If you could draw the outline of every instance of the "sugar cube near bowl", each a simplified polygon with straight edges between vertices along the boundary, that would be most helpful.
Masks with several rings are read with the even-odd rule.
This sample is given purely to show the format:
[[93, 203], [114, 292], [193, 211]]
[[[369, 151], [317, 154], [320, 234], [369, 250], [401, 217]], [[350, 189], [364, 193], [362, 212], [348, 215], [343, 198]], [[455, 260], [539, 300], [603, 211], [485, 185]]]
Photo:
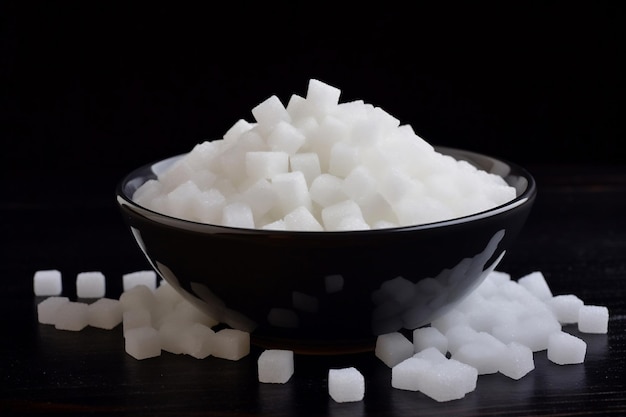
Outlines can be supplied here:
[[365, 392], [365, 381], [364, 377], [359, 370], [354, 367], [346, 367], [348, 368], [330, 369], [328, 375], [328, 386], [329, 394], [333, 400], [339, 403], [360, 401], [364, 398]]
[[61, 295], [63, 289], [61, 271], [54, 269], [50, 269], [46, 270], [40, 270], [36, 271], [33, 277], [33, 282], [34, 292], [36, 296], [57, 296]]
[[290, 379], [294, 372], [294, 356], [293, 351], [281, 349], [267, 349], [262, 352], [257, 360], [258, 372], [258, 378], [261, 383], [271, 383], [284, 384]]

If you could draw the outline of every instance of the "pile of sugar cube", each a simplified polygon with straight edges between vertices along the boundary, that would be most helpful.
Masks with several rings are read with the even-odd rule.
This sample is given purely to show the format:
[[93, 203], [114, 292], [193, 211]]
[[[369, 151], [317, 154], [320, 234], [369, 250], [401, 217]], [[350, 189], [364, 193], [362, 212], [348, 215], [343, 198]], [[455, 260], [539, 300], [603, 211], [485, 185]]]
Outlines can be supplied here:
[[285, 106], [275, 94], [252, 108], [253, 122], [240, 119], [219, 139], [198, 143], [190, 152], [157, 173], [158, 178], [147, 181], [136, 190], [132, 199], [143, 207], [175, 217], [198, 222], [245, 228], [310, 231], [364, 230], [421, 224], [461, 217], [494, 208], [515, 198], [517, 192], [501, 176], [478, 169], [469, 163], [438, 152], [428, 143], [416, 134], [410, 125], [404, 124], [381, 108], [360, 100], [339, 103], [340, 89], [312, 78], [305, 96], [293, 94]]
[[60, 270], [49, 269], [37, 271], [34, 276], [34, 295], [47, 297], [36, 305], [39, 323], [53, 325], [59, 330], [80, 331], [89, 326], [109, 330], [121, 324], [123, 328], [126, 352], [137, 360], [160, 356], [162, 351], [178, 354], [185, 354], [201, 359], [210, 356], [232, 360], [240, 359], [250, 353], [250, 336], [247, 332], [230, 328], [213, 329], [220, 322], [195, 307], [164, 280], [158, 281], [156, 272], [152, 270], [133, 271], [123, 275], [123, 291], [118, 299], [105, 297], [107, 280], [101, 271], [90, 271], [77, 274], [76, 281], [77, 300], [73, 301], [62, 295], [62, 280]]
[[[535, 369], [534, 353], [545, 350], [550, 361], [559, 365], [581, 364], [585, 359], [587, 346], [584, 340], [564, 330], [564, 326], [577, 326], [579, 333], [604, 334], [608, 332], [609, 312], [607, 307], [587, 304], [573, 294], [553, 295], [542, 272], [534, 271], [515, 280], [507, 273], [493, 270], [476, 289], [455, 307], [426, 326], [412, 330], [412, 340], [399, 332], [378, 335], [374, 355], [391, 369], [391, 386], [397, 389], [419, 392], [439, 402], [458, 400], [476, 389], [479, 376], [498, 372], [514, 380], [520, 379]], [[105, 298], [105, 278], [100, 271], [77, 274], [77, 302], [62, 296], [61, 273], [57, 270], [36, 271], [34, 278], [35, 294], [46, 298], [37, 305], [39, 323], [52, 325], [61, 330], [79, 331], [88, 326], [108, 329], [123, 325], [126, 352], [137, 360], [159, 356], [163, 350], [175, 354], [185, 354], [201, 359], [210, 356], [238, 361], [250, 353], [250, 334], [229, 327], [214, 331], [217, 321], [199, 310], [162, 280], [158, 286], [155, 271], [137, 271], [123, 275], [124, 291], [118, 299]], [[365, 397], [365, 376], [355, 367], [328, 370], [328, 393], [335, 402], [360, 402]], [[281, 349], [266, 349], [257, 358], [258, 380], [262, 383], [286, 384], [294, 373], [294, 351]]]

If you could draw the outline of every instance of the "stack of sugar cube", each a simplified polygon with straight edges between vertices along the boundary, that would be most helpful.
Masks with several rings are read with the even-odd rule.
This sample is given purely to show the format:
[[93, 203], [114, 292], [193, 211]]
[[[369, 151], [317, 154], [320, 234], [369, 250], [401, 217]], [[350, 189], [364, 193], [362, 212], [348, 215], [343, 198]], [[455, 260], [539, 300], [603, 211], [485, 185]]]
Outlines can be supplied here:
[[199, 222], [246, 228], [317, 231], [338, 230], [358, 230], [411, 225], [450, 219], [480, 212], [498, 206], [515, 198], [517, 192], [499, 176], [476, 168], [470, 164], [440, 153], [415, 133], [411, 126], [404, 124], [381, 108], [362, 101], [339, 102], [340, 90], [319, 80], [310, 79], [305, 97], [293, 94], [285, 106], [274, 94], [252, 109], [253, 123], [240, 118], [220, 139], [198, 143], [191, 151], [138, 188], [132, 198], [140, 205], [171, 216]]
[[122, 275], [124, 290], [118, 299], [106, 298], [105, 277], [101, 271], [80, 272], [76, 277], [77, 301], [72, 301], [67, 297], [62, 296], [61, 273], [57, 270], [39, 270], [33, 277], [35, 294], [46, 298], [37, 304], [38, 322], [53, 325], [59, 330], [80, 331], [89, 326], [109, 330], [122, 324], [126, 353], [137, 359], [145, 359], [161, 355], [162, 351], [178, 354], [186, 354], [199, 359], [210, 355], [235, 361], [247, 355], [250, 350], [249, 332], [231, 328], [213, 329], [219, 322], [193, 305], [163, 280], [157, 286], [157, 276], [153, 270], [141, 270]]
[[584, 340], [564, 330], [563, 325], [576, 325], [580, 333], [604, 334], [608, 332], [608, 307], [587, 304], [572, 294], [554, 296], [543, 274], [538, 270], [521, 277], [516, 281], [511, 279], [510, 275], [499, 271], [492, 271], [480, 286], [452, 310], [435, 320], [430, 325], [412, 330], [412, 341], [399, 331], [378, 336], [375, 353], [380, 360], [392, 369], [392, 386], [399, 389], [419, 391], [438, 401], [448, 401], [461, 398], [475, 389], [478, 376], [498, 372], [517, 381], [534, 369], [534, 352], [545, 350], [550, 361], [559, 365], [578, 364], [584, 362], [586, 351], [586, 344]]

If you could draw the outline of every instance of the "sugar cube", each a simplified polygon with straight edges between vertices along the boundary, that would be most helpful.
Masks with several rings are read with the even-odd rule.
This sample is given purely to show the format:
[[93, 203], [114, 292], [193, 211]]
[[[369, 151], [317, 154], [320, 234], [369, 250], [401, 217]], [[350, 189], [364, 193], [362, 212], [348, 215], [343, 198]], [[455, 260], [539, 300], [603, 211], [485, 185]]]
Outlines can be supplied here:
[[280, 349], [270, 349], [262, 351], [257, 361], [258, 371], [258, 378], [261, 383], [275, 383], [284, 384], [290, 379], [294, 372], [294, 356], [293, 351]]
[[587, 345], [585, 341], [575, 336], [565, 332], [558, 332], [550, 336], [547, 351], [547, 356], [550, 361], [560, 365], [583, 363], [585, 358]]
[[157, 329], [147, 326], [140, 327], [134, 328], [128, 331], [125, 338], [125, 351], [131, 356], [138, 360], [161, 356], [161, 350]]
[[406, 359], [410, 357], [415, 353], [413, 343], [401, 333], [397, 332], [392, 332], [377, 336], [375, 351], [375, 356], [379, 358], [384, 363], [391, 368]]
[[51, 296], [40, 302], [37, 306], [38, 321], [42, 324], [50, 324], [54, 325], [57, 320], [57, 312], [60, 306], [69, 302], [69, 298], [60, 296]]
[[100, 298], [105, 296], [106, 288], [106, 282], [104, 274], [99, 271], [90, 271], [88, 272], [82, 272], [77, 274], [76, 281], [76, 285], [77, 297], [82, 298]]
[[346, 367], [348, 368], [330, 369], [328, 375], [328, 386], [329, 394], [333, 400], [339, 403], [360, 401], [364, 398], [365, 390], [365, 381], [364, 377], [359, 370], [354, 367]]
[[157, 285], [157, 281], [156, 272], [153, 270], [141, 270], [124, 274], [122, 275], [123, 283], [123, 290], [127, 291], [138, 285], [145, 285], [150, 289], [154, 291]]
[[63, 303], [59, 306], [56, 312], [55, 328], [60, 330], [79, 331], [88, 326], [88, 304], [80, 302], [70, 301], [69, 302]]
[[88, 325], [90, 326], [109, 330], [119, 325], [122, 321], [122, 309], [119, 300], [107, 298], [100, 298], [88, 306]]
[[578, 330], [584, 333], [606, 334], [608, 330], [609, 312], [607, 307], [594, 305], [583, 305], [578, 312]]
[[235, 329], [225, 328], [215, 332], [214, 343], [213, 356], [220, 358], [231, 360], [238, 360], [246, 356], [250, 353], [250, 333]]
[[34, 292], [36, 296], [59, 296], [62, 292], [62, 282], [61, 271], [54, 269], [48, 270], [39, 270], [35, 272], [33, 279]]

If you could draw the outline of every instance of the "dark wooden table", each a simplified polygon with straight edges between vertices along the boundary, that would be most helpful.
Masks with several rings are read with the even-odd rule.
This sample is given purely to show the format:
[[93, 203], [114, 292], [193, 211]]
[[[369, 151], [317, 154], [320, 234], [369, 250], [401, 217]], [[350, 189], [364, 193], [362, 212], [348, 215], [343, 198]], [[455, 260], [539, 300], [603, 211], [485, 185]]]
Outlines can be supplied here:
[[[74, 297], [76, 273], [96, 269], [107, 275], [107, 296], [120, 296], [122, 274], [148, 267], [114, 205], [113, 192], [116, 180], [104, 179], [86, 184], [71, 181], [63, 185], [43, 177], [1, 178], [0, 231], [3, 242], [0, 258], [0, 309], [2, 329], [0, 340], [0, 414], [4, 416], [22, 414], [192, 416], [198, 415], [241, 416], [246, 415], [445, 416], [626, 415], [626, 166], [562, 166], [556, 165], [528, 166], [539, 182], [539, 196], [523, 233], [498, 268], [517, 277], [537, 269], [543, 272], [555, 294], [575, 294], [588, 303], [608, 306], [610, 313], [609, 332], [605, 335], [582, 335], [588, 348], [584, 364], [560, 366], [547, 361], [545, 351], [535, 353], [536, 369], [517, 382], [498, 374], [480, 376], [476, 390], [460, 400], [439, 403], [419, 393], [391, 388], [391, 371], [371, 353], [339, 356], [295, 356], [295, 374], [286, 385], [258, 383], [256, 362], [260, 349], [253, 346], [250, 356], [235, 362], [210, 357], [203, 360], [165, 353], [159, 357], [139, 362], [125, 353], [120, 326], [110, 331], [88, 328], [80, 332], [63, 332], [37, 322], [36, 305], [39, 300], [33, 295], [32, 277], [35, 270], [53, 268], [63, 271], [65, 294]], [[329, 367], [355, 366], [366, 376], [366, 394], [362, 402], [336, 404], [328, 395], [327, 374]]]

